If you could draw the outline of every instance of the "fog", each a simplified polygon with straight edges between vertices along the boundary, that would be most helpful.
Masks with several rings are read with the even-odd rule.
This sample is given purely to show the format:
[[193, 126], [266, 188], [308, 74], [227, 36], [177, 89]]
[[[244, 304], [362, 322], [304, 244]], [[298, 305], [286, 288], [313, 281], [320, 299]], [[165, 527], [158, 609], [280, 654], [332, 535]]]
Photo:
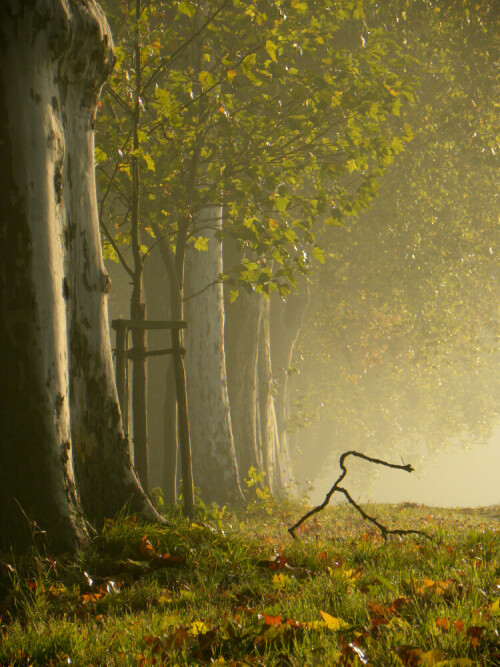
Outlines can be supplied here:
[[[142, 247], [136, 234], [134, 255], [126, 227], [129, 202], [118, 193], [108, 216], [129, 270], [143, 251], [134, 273], [109, 265], [113, 286], [109, 303], [111, 318], [128, 314], [132, 273], [146, 305], [147, 319], [173, 320], [176, 300], [185, 300], [186, 338], [187, 392], [195, 463], [217, 442], [224, 453], [212, 457], [220, 472], [228, 459], [243, 487], [250, 471], [256, 469], [275, 496], [307, 492], [312, 502], [320, 502], [339, 474], [338, 457], [349, 449], [394, 463], [412, 463], [412, 475], [350, 460], [345, 485], [360, 502], [410, 502], [443, 506], [480, 506], [500, 503], [497, 478], [500, 467], [500, 391], [498, 223], [498, 124], [489, 10], [477, 11], [473, 19], [411, 3], [392, 27], [404, 50], [410, 58], [397, 74], [402, 52], [397, 50], [368, 75], [365, 66], [368, 33], [355, 39], [357, 23], [347, 29], [345, 46], [362, 64], [347, 76], [343, 58], [326, 60], [322, 49], [298, 60], [305, 73], [312, 57], [319, 75], [312, 91], [308, 75], [303, 82], [307, 111], [299, 110], [296, 85], [290, 89], [288, 64], [279, 79], [280, 58], [267, 59], [269, 92], [231, 72], [231, 109], [241, 109], [235, 117], [214, 97], [212, 119], [196, 96], [175, 141], [150, 133], [150, 119], [142, 118], [156, 167], [141, 171]], [[174, 382], [167, 378], [167, 358], [152, 357], [148, 362], [147, 410], [151, 485], [168, 489], [175, 500], [176, 438]], [[165, 71], [165, 99], [175, 95], [180, 109], [200, 80], [174, 88]], [[115, 130], [105, 137], [116, 114], [107, 114], [100, 129], [105, 157], [115, 152]], [[189, 83], [195, 70], [185, 59], [179, 61], [176, 81]], [[391, 24], [393, 11], [378, 4], [374, 23]], [[214, 133], [210, 124], [200, 134], [207, 146], [191, 141], [207, 121], [217, 127], [221, 121], [225, 131]], [[199, 463], [195, 485], [218, 476]], [[165, 336], [148, 335], [149, 350], [165, 348]], [[124, 178], [121, 193], [129, 188], [127, 170], [120, 165], [111, 179]], [[219, 210], [215, 228], [207, 232], [207, 209]], [[210, 288], [222, 279], [215, 308], [209, 305]], [[179, 275], [172, 281], [167, 250], [176, 257]], [[186, 164], [193, 164], [193, 192], [184, 183]], [[217, 343], [205, 349], [208, 332], [217, 331]], [[101, 168], [103, 198], [112, 191]], [[262, 100], [278, 96], [279, 103], [261, 109]], [[219, 422], [220, 431], [209, 437], [207, 427]], [[280, 108], [280, 125], [267, 121]], [[151, 219], [161, 235], [145, 225]], [[118, 260], [114, 247], [106, 256]], [[156, 114], [154, 101], [147, 113]]]
[[[500, 460], [500, 424], [495, 430], [493, 436], [487, 444], [478, 444], [467, 449], [453, 449], [429, 455], [414, 465], [415, 471], [411, 474], [382, 467], [375, 473], [375, 466], [370, 467], [375, 480], [369, 489], [359, 484], [350, 485], [348, 475], [345, 485], [358, 502], [395, 503], [410, 502], [432, 506], [447, 507], [479, 507], [493, 505], [500, 505], [500, 486], [499, 482]], [[313, 482], [314, 490], [310, 497], [312, 503], [317, 504], [321, 503], [339, 474], [338, 461], [332, 461], [325, 475], [319, 477]], [[348, 467], [354, 474], [354, 480], [357, 472], [363, 466], [352, 460]]]

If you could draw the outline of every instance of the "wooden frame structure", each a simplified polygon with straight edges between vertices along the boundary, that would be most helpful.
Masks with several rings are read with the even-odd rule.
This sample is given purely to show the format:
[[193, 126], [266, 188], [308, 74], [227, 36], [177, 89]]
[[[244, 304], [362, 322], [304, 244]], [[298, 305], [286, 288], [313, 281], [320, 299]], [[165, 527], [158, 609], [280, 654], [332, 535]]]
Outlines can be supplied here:
[[[192, 474], [191, 453], [185, 372], [183, 357], [186, 351], [181, 344], [181, 330], [187, 327], [187, 321], [140, 320], [115, 319], [110, 323], [116, 334], [116, 382], [124, 432], [128, 437], [128, 425], [129, 421], [128, 410], [128, 361], [144, 364], [148, 357], [172, 354], [174, 367], [178, 420], [179, 445], [183, 483], [184, 513], [191, 518], [194, 514], [194, 496]], [[150, 351], [146, 349], [129, 349], [129, 331], [142, 330], [171, 330], [171, 348]], [[146, 422], [146, 413], [140, 417]]]

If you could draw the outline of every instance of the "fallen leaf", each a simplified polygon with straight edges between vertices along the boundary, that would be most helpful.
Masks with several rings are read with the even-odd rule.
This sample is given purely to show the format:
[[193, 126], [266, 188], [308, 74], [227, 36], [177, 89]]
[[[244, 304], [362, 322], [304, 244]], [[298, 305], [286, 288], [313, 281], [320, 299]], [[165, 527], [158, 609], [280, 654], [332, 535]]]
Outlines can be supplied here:
[[484, 626], [471, 626], [467, 629], [466, 634], [469, 638], [469, 642], [471, 647], [476, 648], [479, 646], [480, 640], [485, 628]]
[[396, 653], [403, 665], [411, 667], [417, 667], [421, 665], [423, 651], [421, 647], [409, 645], [405, 645], [396, 648]]
[[320, 610], [320, 613], [322, 617], [324, 622], [329, 630], [337, 631], [350, 626], [350, 625], [340, 618], [336, 618], [325, 612]]
[[440, 617], [436, 619], [435, 624], [436, 626], [442, 630], [447, 631], [449, 630], [450, 624], [449, 620], [445, 618], [441, 617]]
[[446, 652], [438, 649], [432, 649], [422, 654], [422, 665], [426, 666], [429, 665], [436, 665], [443, 660], [446, 656]]
[[283, 620], [281, 616], [277, 615], [276, 616], [268, 615], [264, 613], [262, 616], [264, 623], [268, 626], [279, 627], [283, 624]]
[[139, 550], [142, 557], [148, 559], [152, 559], [155, 555], [155, 551], [152, 545], [148, 539], [148, 535], [144, 535], [140, 541], [140, 546]]

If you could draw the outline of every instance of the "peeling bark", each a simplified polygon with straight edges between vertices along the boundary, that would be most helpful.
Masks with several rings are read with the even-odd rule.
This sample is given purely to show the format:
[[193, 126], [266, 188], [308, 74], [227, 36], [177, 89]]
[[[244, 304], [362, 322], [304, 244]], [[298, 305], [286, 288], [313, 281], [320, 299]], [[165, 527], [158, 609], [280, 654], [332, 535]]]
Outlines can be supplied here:
[[100, 89], [113, 64], [112, 41], [104, 15], [94, 0], [79, 3], [63, 1], [24, 3], [7, 0], [0, 6], [1, 58], [0, 78], [1, 144], [0, 181], [3, 192], [0, 201], [0, 355], [3, 382], [0, 433], [0, 546], [15, 543], [25, 546], [31, 539], [30, 524], [19, 510], [46, 531], [55, 549], [73, 549], [87, 537], [81, 507], [90, 519], [99, 522], [121, 509], [128, 502], [154, 516], [154, 511], [141, 490], [131, 466], [128, 443], [123, 438], [111, 360], [106, 304], [109, 280], [102, 264], [95, 193], [93, 121]]

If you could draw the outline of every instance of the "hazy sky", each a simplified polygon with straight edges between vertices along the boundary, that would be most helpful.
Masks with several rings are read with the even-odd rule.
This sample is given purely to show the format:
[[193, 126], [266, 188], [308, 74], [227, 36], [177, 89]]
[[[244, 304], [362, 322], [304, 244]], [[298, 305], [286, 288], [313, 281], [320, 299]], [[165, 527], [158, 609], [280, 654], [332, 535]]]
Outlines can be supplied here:
[[[377, 479], [369, 490], [360, 493], [350, 486], [348, 476], [343, 485], [349, 490], [357, 501], [364, 502], [368, 501], [390, 503], [397, 503], [407, 501], [433, 506], [448, 507], [470, 507], [494, 505], [500, 504], [500, 424], [487, 445], [476, 445], [469, 449], [451, 449], [414, 463], [415, 471], [410, 474], [400, 471], [381, 468]], [[339, 473], [338, 462], [332, 462], [332, 468], [328, 472], [328, 477], [315, 481], [312, 503], [321, 502]], [[413, 463], [409, 457], [404, 463]], [[350, 459], [348, 468], [354, 464]]]

